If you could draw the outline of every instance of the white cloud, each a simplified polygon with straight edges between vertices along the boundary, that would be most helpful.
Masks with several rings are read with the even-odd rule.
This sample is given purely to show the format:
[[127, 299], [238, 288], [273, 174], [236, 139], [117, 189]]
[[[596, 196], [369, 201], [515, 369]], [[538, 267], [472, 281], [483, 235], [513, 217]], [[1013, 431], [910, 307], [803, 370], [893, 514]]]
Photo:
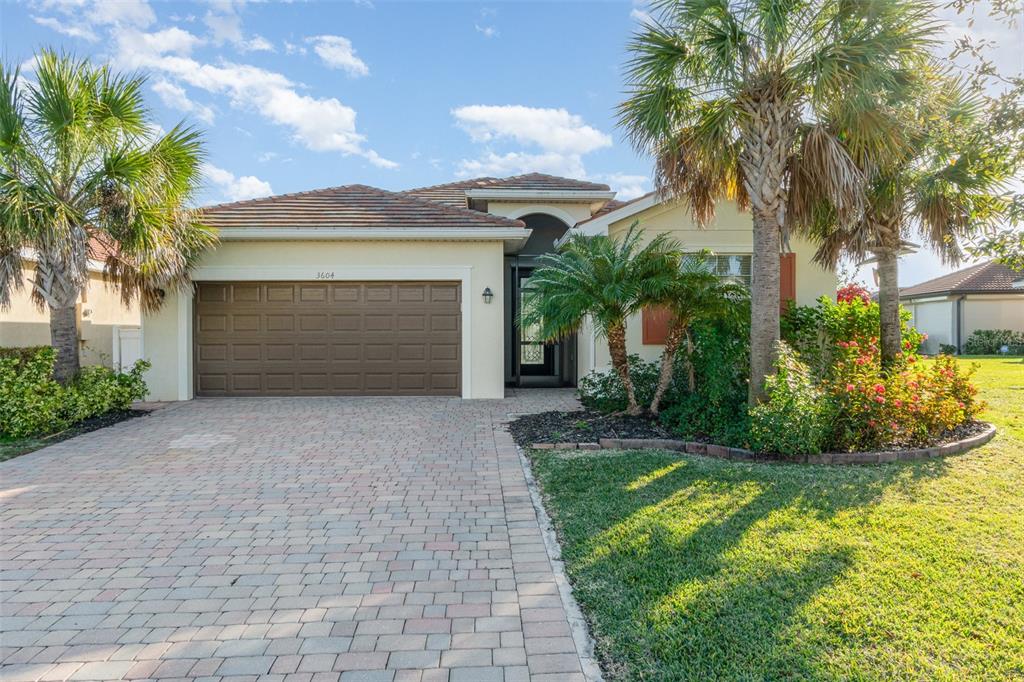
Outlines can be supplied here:
[[650, 179], [644, 175], [637, 175], [620, 173], [605, 174], [597, 175], [595, 179], [608, 184], [616, 193], [616, 199], [626, 201], [644, 195], [649, 191], [650, 184]]
[[152, 32], [145, 32], [133, 30], [118, 31], [115, 36], [118, 45], [118, 61], [141, 62], [150, 58], [169, 54], [183, 56], [189, 55], [194, 47], [201, 42], [195, 35], [177, 27], [172, 27], [160, 31]]
[[511, 152], [504, 154], [498, 154], [492, 151], [486, 151], [478, 159], [464, 159], [458, 162], [456, 174], [461, 177], [492, 176], [500, 177], [535, 172], [578, 178], [582, 178], [587, 175], [579, 155], [566, 155], [554, 152], [539, 153], [535, 154], [519, 152]]
[[254, 52], [263, 51], [276, 52], [275, 47], [269, 40], [258, 34], [254, 34], [251, 39], [242, 41], [238, 46], [241, 52]]
[[489, 39], [498, 36], [499, 34], [498, 30], [492, 26], [482, 26], [479, 24], [474, 24], [475, 28], [477, 32], [481, 33], [484, 37]]
[[83, 39], [91, 42], [95, 42], [99, 39], [94, 31], [86, 25], [76, 25], [51, 17], [47, 17], [33, 16], [32, 19], [38, 24], [70, 37]]
[[183, 88], [163, 78], [153, 83], [152, 88], [164, 104], [177, 110], [192, 114], [199, 120], [210, 125], [214, 119], [214, 111], [209, 107], [192, 101]]
[[156, 20], [156, 16], [146, 0], [97, 0], [88, 15], [88, 19], [93, 23], [99, 25], [130, 26], [141, 28], [149, 27]]
[[284, 44], [285, 53], [290, 55], [293, 54], [300, 54], [305, 55], [307, 52], [306, 48], [301, 46], [302, 45], [297, 45], [286, 40], [283, 44]]
[[355, 50], [350, 40], [342, 36], [330, 35], [321, 35], [308, 38], [306, 42], [311, 42], [316, 53], [327, 66], [344, 70], [351, 76], [356, 77], [369, 75], [369, 67], [356, 55]]
[[[468, 133], [473, 141], [487, 145], [481, 156], [475, 159], [464, 159], [458, 163], [458, 173], [465, 176], [478, 175], [505, 175], [535, 171], [582, 178], [586, 176], [582, 155], [612, 145], [610, 136], [586, 124], [582, 117], [569, 113], [566, 109], [535, 108], [518, 105], [491, 106], [485, 105], [472, 105], [454, 109], [452, 113], [458, 125]], [[510, 143], [537, 149], [496, 151], [491, 146]]]
[[241, 17], [237, 12], [233, 3], [229, 0], [213, 2], [203, 19], [204, 23], [210, 31], [211, 40], [216, 44], [220, 45], [226, 43], [237, 44], [243, 42], [242, 22]]
[[546, 151], [580, 155], [605, 147], [611, 146], [612, 140], [610, 136], [586, 124], [581, 116], [570, 114], [566, 109], [538, 108], [515, 105], [492, 106], [484, 105], [473, 105], [456, 108], [452, 112], [458, 124], [477, 142], [488, 142], [510, 139], [521, 144], [534, 144]]
[[273, 191], [269, 183], [254, 176], [244, 176], [238, 177], [229, 171], [206, 162], [203, 167], [204, 176], [218, 188], [223, 196], [229, 201], [238, 201], [272, 195]]
[[[227, 96], [233, 107], [254, 110], [272, 122], [290, 129], [298, 142], [315, 151], [335, 151], [364, 157], [373, 165], [384, 168], [395, 168], [397, 164], [382, 157], [376, 152], [365, 147], [365, 137], [356, 131], [356, 111], [334, 98], [317, 98], [298, 92], [299, 87], [282, 74], [250, 65], [222, 62], [216, 65], [200, 62], [181, 53], [193, 44], [187, 40], [154, 40], [152, 35], [133, 31], [120, 31], [114, 35], [118, 48], [117, 61], [121, 67], [147, 69], [158, 72], [193, 87]], [[180, 29], [167, 29], [190, 35]]]
[[654, 22], [650, 14], [645, 10], [637, 8], [633, 8], [630, 13], [631, 18], [641, 24], [650, 24]]

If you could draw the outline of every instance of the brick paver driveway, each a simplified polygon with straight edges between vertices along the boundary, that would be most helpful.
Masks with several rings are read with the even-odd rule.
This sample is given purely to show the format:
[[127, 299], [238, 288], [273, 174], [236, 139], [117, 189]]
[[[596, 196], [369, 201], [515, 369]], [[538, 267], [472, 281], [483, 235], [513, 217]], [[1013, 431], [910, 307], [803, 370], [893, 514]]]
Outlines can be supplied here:
[[582, 679], [580, 664], [515, 449], [500, 424], [511, 413], [573, 404], [566, 391], [524, 391], [501, 402], [431, 398], [385, 399], [362, 398], [211, 399], [182, 404], [0, 464], [0, 522], [2, 526], [2, 670], [4, 680], [188, 678], [267, 680], [505, 681]]

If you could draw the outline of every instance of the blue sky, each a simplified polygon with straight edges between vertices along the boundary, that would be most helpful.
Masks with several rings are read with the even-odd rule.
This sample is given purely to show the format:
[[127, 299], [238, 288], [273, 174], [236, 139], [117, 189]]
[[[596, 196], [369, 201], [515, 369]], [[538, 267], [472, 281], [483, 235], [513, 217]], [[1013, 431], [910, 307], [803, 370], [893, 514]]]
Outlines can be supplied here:
[[[183, 118], [207, 131], [209, 158], [201, 204], [359, 182], [389, 189], [402, 189], [468, 177], [540, 171], [609, 183], [625, 199], [650, 190], [650, 161], [635, 155], [614, 125], [614, 106], [620, 101], [625, 45], [643, 14], [643, 4], [628, 2], [244, 2], [147, 2], [143, 0], [37, 0], [25, 3], [0, 2], [0, 33], [5, 61], [24, 64], [40, 46], [54, 46], [149, 74], [146, 94], [160, 125], [167, 129]], [[954, 18], [953, 31], [971, 31], [1008, 44], [998, 59], [1020, 64], [1020, 52], [1010, 55], [1009, 43], [1020, 44], [1020, 33]], [[945, 272], [933, 257], [922, 254], [907, 259], [901, 279], [910, 284]]]

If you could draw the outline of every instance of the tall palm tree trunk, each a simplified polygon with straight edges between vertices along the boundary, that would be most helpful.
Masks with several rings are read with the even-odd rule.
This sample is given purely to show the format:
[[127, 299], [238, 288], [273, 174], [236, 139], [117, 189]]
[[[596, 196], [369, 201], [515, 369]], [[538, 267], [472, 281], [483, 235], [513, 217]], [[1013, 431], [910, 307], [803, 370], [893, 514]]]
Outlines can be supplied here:
[[624, 324], [619, 323], [609, 327], [607, 334], [608, 347], [613, 367], [619, 376], [626, 392], [627, 400], [627, 414], [635, 416], [642, 412], [637, 400], [634, 386], [630, 375], [626, 342], [626, 330]]
[[687, 336], [688, 323], [676, 317], [672, 323], [667, 334], [661, 358], [659, 380], [649, 408], [652, 415], [659, 415], [660, 404], [672, 381], [675, 357], [682, 342]]
[[779, 254], [780, 226], [776, 216], [754, 211], [751, 299], [750, 363], [749, 401], [752, 406], [764, 398], [764, 381], [773, 371], [777, 343], [780, 338], [780, 258]]
[[50, 306], [50, 326], [51, 344], [55, 351], [56, 356], [54, 368], [54, 379], [65, 385], [69, 381], [79, 372], [80, 366], [76, 306], [73, 304], [69, 306], [57, 307]]
[[41, 250], [37, 257], [33, 287], [33, 295], [40, 302], [45, 301], [50, 313], [50, 327], [51, 345], [55, 351], [54, 379], [66, 385], [80, 370], [78, 321], [76, 307], [79, 293], [82, 287], [78, 282], [84, 277], [75, 266], [77, 261], [64, 259]]
[[898, 256], [896, 248], [883, 248], [876, 251], [879, 282], [880, 334], [881, 365], [885, 369], [892, 367], [901, 351], [901, 335], [899, 311]]
[[749, 98], [743, 103], [747, 121], [739, 130], [744, 143], [740, 156], [744, 187], [752, 209], [753, 233], [751, 308], [749, 401], [752, 406], [764, 398], [764, 378], [773, 372], [777, 343], [780, 338], [780, 247], [787, 195], [784, 179], [795, 139], [798, 117], [794, 107], [787, 103], [787, 93], [773, 82], [763, 85], [762, 96]]

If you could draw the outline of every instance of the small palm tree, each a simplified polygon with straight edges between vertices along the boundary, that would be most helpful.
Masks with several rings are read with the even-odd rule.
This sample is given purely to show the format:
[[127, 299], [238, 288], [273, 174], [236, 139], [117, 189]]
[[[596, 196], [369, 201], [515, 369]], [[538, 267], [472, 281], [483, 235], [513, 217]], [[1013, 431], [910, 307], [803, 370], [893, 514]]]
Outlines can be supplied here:
[[22, 261], [28, 251], [36, 259], [31, 294], [35, 303], [50, 310], [51, 342], [56, 351], [55, 378], [66, 383], [79, 369], [78, 331], [75, 304], [89, 282], [88, 260], [103, 257], [106, 275], [119, 286], [125, 305], [138, 298], [146, 311], [160, 306], [164, 289], [188, 284], [189, 272], [201, 253], [216, 242], [215, 234], [199, 222], [197, 213], [187, 207], [198, 185], [203, 152], [200, 132], [180, 125], [159, 136], [142, 98], [143, 77], [116, 75], [107, 66], [95, 67], [88, 62], [46, 49], [37, 56], [34, 82], [21, 78], [18, 69], [0, 65], [0, 307], [9, 307], [12, 293], [23, 287]]
[[613, 367], [623, 384], [627, 397], [627, 413], [634, 416], [641, 413], [630, 374], [626, 345], [626, 320], [652, 301], [663, 300], [672, 285], [679, 266], [680, 253], [674, 242], [663, 233], [642, 246], [642, 233], [634, 223], [621, 239], [573, 234], [559, 252], [541, 256], [541, 266], [530, 275], [530, 291], [520, 314], [519, 325], [536, 327], [541, 340], [553, 341], [577, 332], [588, 316], [597, 332], [606, 338]]
[[[821, 242], [815, 259], [831, 268], [844, 256], [860, 259], [871, 258], [877, 265], [879, 289], [881, 361], [884, 367], [891, 367], [902, 350], [899, 311], [898, 257], [913, 236], [937, 253], [945, 264], [956, 265], [962, 260], [962, 241], [994, 225], [1007, 204], [1005, 193], [1012, 165], [989, 134], [981, 100], [962, 79], [952, 78], [934, 68], [922, 68], [908, 76], [902, 91], [874, 95], [870, 116], [886, 139], [895, 141], [881, 154], [876, 145], [850, 150], [867, 177], [866, 209], [861, 218], [846, 226], [837, 226], [825, 209], [793, 203], [794, 222]], [[841, 138], [846, 138], [849, 121], [857, 116], [838, 109], [830, 123]]]
[[627, 76], [630, 95], [619, 107], [619, 119], [637, 150], [656, 157], [656, 184], [663, 193], [687, 199], [697, 223], [706, 225], [713, 217], [718, 199], [733, 200], [752, 211], [753, 225], [750, 399], [754, 402], [762, 397], [764, 377], [771, 372], [780, 331], [780, 244], [786, 245], [789, 178], [797, 165], [814, 180], [806, 186], [828, 200], [841, 224], [854, 220], [862, 212], [863, 174], [837, 139], [818, 123], [823, 110], [859, 93], [895, 87], [899, 72], [928, 52], [937, 29], [931, 4], [917, 0], [810, 0], [794, 2], [751, 0], [662, 0], [656, 3], [656, 17], [633, 38]]
[[669, 314], [669, 325], [661, 359], [659, 380], [649, 408], [650, 412], [655, 415], [659, 414], [660, 404], [672, 381], [677, 353], [685, 340], [688, 372], [688, 387], [691, 393], [695, 390], [694, 368], [692, 364], [693, 345], [691, 328], [694, 323], [720, 319], [739, 314], [747, 308], [742, 305], [750, 295], [743, 285], [723, 279], [712, 270], [707, 252], [684, 255], [679, 271], [671, 281], [663, 299], [657, 302]]

